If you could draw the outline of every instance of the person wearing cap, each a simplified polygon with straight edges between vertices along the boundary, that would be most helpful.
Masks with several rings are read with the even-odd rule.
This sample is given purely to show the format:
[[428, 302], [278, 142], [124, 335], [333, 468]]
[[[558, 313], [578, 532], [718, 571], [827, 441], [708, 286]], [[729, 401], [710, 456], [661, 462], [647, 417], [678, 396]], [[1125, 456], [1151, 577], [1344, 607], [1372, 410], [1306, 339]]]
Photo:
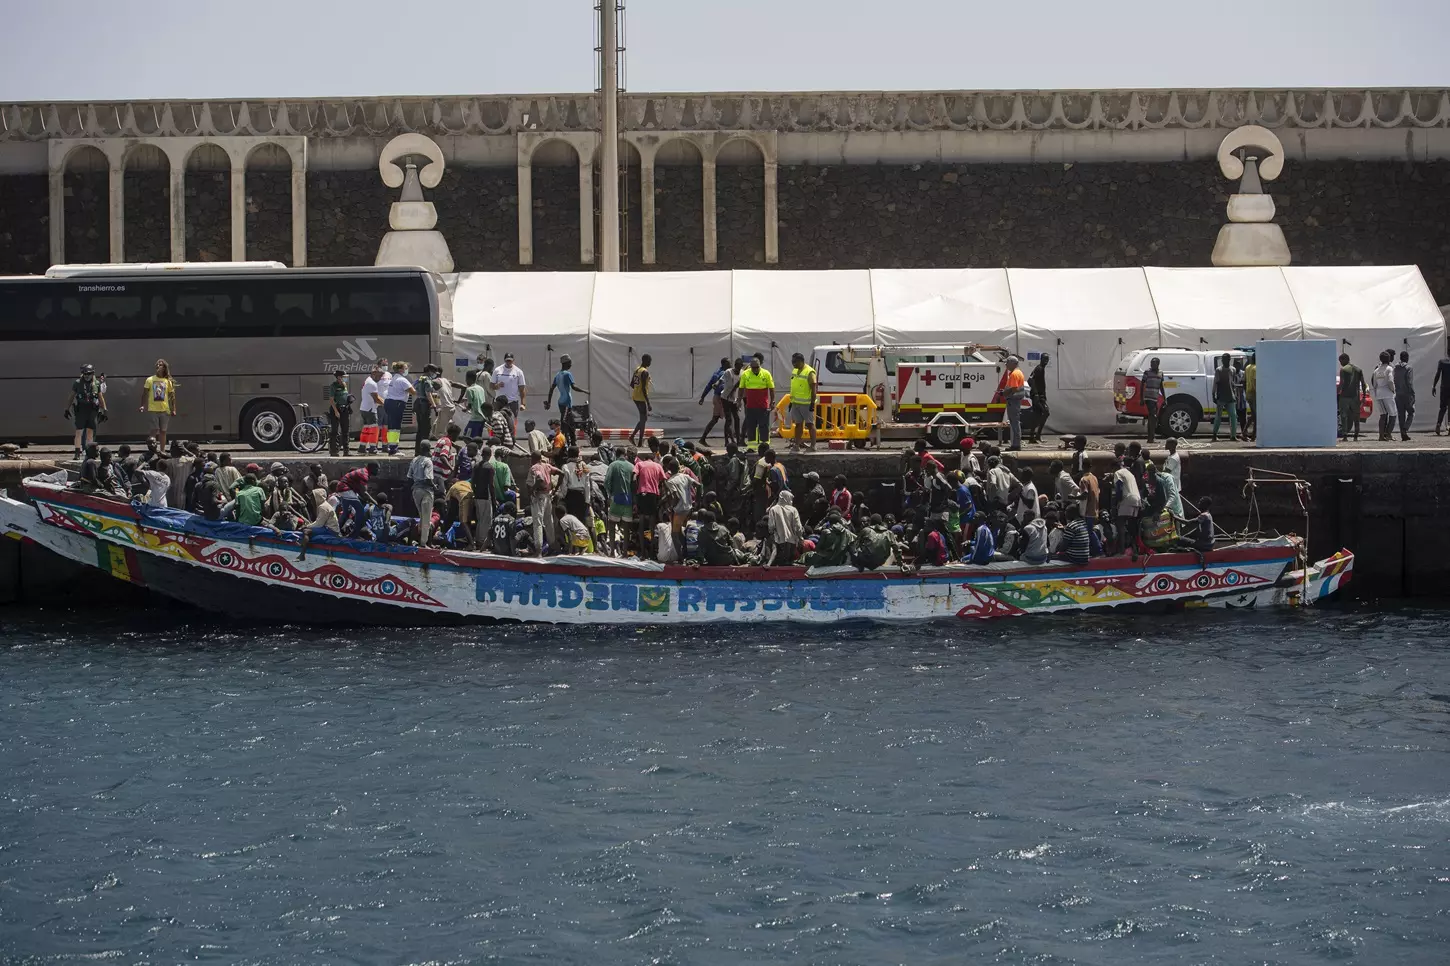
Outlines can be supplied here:
[[106, 403], [103, 385], [96, 377], [94, 367], [87, 363], [81, 367], [80, 376], [73, 382], [64, 415], [66, 419], [73, 419], [74, 430], [74, 459], [80, 459], [84, 449], [95, 440], [99, 425], [106, 417]]
[[572, 413], [573, 401], [573, 393], [578, 392], [587, 396], [588, 390], [577, 387], [572, 369], [572, 359], [567, 353], [560, 356], [560, 369], [554, 376], [546, 396], [545, 409], [549, 409], [556, 391], [560, 423], [568, 447], [577, 445], [575, 430], [575, 420]]
[[408, 400], [417, 395], [417, 391], [407, 378], [408, 368], [407, 363], [400, 361], [392, 364], [392, 373], [385, 390], [384, 412], [387, 426], [387, 454], [396, 456], [398, 452], [402, 426], [406, 412]]
[[493, 371], [493, 390], [507, 398], [507, 407], [512, 413], [514, 434], [516, 434], [519, 412], [526, 409], [527, 388], [525, 375], [521, 369], [515, 365], [515, 356], [511, 352], [505, 354], [503, 364]]
[[1021, 404], [1026, 394], [1026, 378], [1020, 368], [1020, 362], [1016, 356], [1009, 356], [1006, 360], [1007, 372], [1003, 382], [1003, 395], [1007, 419], [1010, 429], [1010, 442], [1009, 451], [1020, 451], [1022, 443], [1021, 414]]
[[334, 380], [328, 387], [329, 452], [332, 457], [338, 457], [340, 446], [344, 455], [350, 455], [350, 436], [349, 421], [352, 410], [353, 399], [348, 388], [345, 370], [338, 368], [333, 371]]
[[[374, 361], [369, 375], [362, 386], [362, 397], [359, 407], [363, 427], [375, 426], [379, 424], [379, 413], [385, 403], [380, 381], [384, 376], [385, 369], [381, 361]], [[375, 441], [365, 446], [360, 446], [360, 450], [369, 454], [376, 454], [378, 450], [377, 442]]]

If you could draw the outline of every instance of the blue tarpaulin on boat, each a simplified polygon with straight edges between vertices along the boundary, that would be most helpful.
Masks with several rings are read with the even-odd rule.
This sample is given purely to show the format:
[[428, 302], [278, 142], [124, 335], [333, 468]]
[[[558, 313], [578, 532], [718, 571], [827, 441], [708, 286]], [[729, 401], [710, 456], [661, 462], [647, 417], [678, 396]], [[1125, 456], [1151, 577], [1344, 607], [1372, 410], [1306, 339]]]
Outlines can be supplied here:
[[[171, 508], [159, 508], [137, 503], [136, 508], [143, 522], [175, 531], [217, 539], [243, 541], [259, 539], [278, 540], [301, 546], [302, 533], [283, 531], [280, 537], [269, 528], [250, 526], [230, 521], [211, 521], [202, 516]], [[346, 539], [324, 530], [314, 530], [308, 541], [310, 547], [327, 547], [362, 552], [416, 553], [418, 548], [408, 545]]]

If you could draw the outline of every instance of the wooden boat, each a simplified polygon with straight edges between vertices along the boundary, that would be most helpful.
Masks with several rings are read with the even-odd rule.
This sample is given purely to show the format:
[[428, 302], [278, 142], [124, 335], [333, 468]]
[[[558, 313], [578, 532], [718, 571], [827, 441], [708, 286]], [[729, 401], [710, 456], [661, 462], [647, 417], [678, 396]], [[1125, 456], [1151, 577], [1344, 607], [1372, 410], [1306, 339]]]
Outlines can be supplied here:
[[766, 620], [826, 623], [849, 619], [895, 622], [953, 618], [993, 618], [1128, 609], [1237, 608], [1307, 605], [1330, 598], [1348, 582], [1354, 557], [1346, 551], [1299, 569], [1302, 544], [1296, 536], [1261, 539], [1221, 547], [1200, 558], [1191, 552], [1097, 558], [1085, 565], [1002, 563], [859, 572], [853, 567], [808, 570], [798, 567], [698, 567], [589, 556], [531, 559], [360, 542], [324, 535], [304, 545], [297, 534], [275, 535], [272, 531], [114, 500], [34, 480], [23, 484], [30, 503], [0, 497], [0, 530], [120, 578], [204, 609], [251, 620], [312, 623], [416, 623], [501, 620], [588, 624], [668, 624]]

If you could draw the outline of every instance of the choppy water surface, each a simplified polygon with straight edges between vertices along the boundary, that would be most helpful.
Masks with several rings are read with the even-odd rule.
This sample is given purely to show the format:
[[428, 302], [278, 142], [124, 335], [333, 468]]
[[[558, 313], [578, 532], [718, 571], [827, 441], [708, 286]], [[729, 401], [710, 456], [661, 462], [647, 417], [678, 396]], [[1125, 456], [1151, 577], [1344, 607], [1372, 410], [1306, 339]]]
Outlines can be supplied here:
[[0, 611], [0, 949], [6, 962], [182, 962], [899, 963], [1445, 963], [1450, 956], [1450, 655], [1442, 615], [1426, 611], [881, 628], [602, 632], [523, 628], [345, 633], [175, 624], [175, 613], [71, 617]]

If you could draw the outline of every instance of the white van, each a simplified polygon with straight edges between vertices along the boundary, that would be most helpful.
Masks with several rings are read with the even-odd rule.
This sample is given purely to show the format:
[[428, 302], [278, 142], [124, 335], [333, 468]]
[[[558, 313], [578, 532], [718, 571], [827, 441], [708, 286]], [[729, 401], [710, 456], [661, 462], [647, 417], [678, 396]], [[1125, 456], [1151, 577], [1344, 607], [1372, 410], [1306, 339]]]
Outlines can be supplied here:
[[1214, 371], [1225, 352], [1235, 361], [1253, 354], [1241, 349], [1217, 350], [1194, 350], [1175, 348], [1148, 348], [1134, 351], [1125, 358], [1115, 373], [1114, 388], [1114, 403], [1119, 423], [1137, 422], [1148, 418], [1141, 392], [1141, 378], [1153, 358], [1158, 358], [1164, 381], [1164, 402], [1159, 414], [1159, 429], [1162, 434], [1177, 437], [1191, 437], [1205, 417], [1211, 419], [1213, 414], [1212, 387]]

